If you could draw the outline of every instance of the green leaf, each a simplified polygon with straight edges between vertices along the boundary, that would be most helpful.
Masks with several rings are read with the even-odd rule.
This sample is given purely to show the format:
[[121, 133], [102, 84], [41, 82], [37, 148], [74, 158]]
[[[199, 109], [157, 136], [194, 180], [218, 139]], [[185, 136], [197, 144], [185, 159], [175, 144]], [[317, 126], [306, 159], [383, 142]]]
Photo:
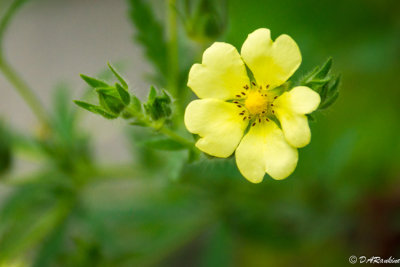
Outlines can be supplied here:
[[51, 266], [51, 261], [56, 257], [59, 252], [63, 247], [63, 243], [66, 233], [68, 221], [65, 220], [60, 223], [55, 228], [42, 243], [41, 247], [36, 256], [33, 266], [34, 267]]
[[132, 122], [131, 122], [128, 124], [135, 126], [140, 126], [144, 127], [148, 125], [147, 124], [141, 121], [137, 120]]
[[132, 108], [136, 111], [135, 112], [141, 113], [142, 111], [142, 104], [139, 98], [138, 98], [134, 95], [132, 95], [132, 100], [131, 98], [132, 104], [131, 103]]
[[125, 89], [118, 83], [116, 83], [115, 86], [118, 92], [120, 97], [121, 97], [121, 99], [125, 105], [129, 105], [130, 103], [130, 96], [129, 92]]
[[110, 87], [107, 83], [98, 79], [84, 75], [85, 74], [80, 74], [80, 76], [87, 84], [93, 88], [106, 87]]
[[328, 75], [331, 69], [332, 63], [333, 61], [331, 57], [326, 60], [322, 66], [318, 66], [315, 68], [309, 73], [302, 78], [299, 85], [303, 85], [308, 86], [315, 90], [315, 88], [314, 87], [325, 83], [331, 79]]
[[168, 71], [168, 67], [167, 46], [163, 28], [163, 24], [158, 21], [155, 16], [148, 1], [140, 0], [129, 0], [130, 8], [129, 12], [131, 21], [133, 23], [135, 31], [135, 40], [143, 46], [147, 57], [154, 65], [157, 75], [157, 79], [165, 83]]
[[339, 92], [336, 92], [333, 96], [328, 99], [323, 103], [320, 105], [319, 109], [325, 109], [329, 107], [336, 101], [339, 96]]
[[172, 112], [171, 105], [171, 97], [165, 92], [167, 91], [162, 90], [161, 94], [154, 88], [156, 87], [151, 86], [148, 98], [148, 100], [144, 106], [146, 113], [155, 121], [160, 119], [164, 119], [170, 116]]
[[150, 91], [148, 97], [148, 102], [153, 102], [155, 99], [157, 95], [157, 92], [154, 86], [151, 86]]
[[98, 91], [99, 101], [101, 106], [112, 113], [119, 114], [125, 107], [125, 106], [120, 99], [111, 95], [99, 92]]
[[341, 80], [341, 76], [340, 74], [338, 75], [333, 79], [329, 85], [328, 91], [328, 95], [332, 95], [336, 93], [339, 89], [339, 87]]
[[70, 211], [70, 204], [63, 200], [59, 200], [50, 207], [44, 207], [36, 213], [31, 212], [27, 215], [23, 214], [19, 221], [10, 226], [8, 230], [0, 241], [0, 262], [14, 258], [21, 253], [35, 247], [42, 242], [48, 235], [51, 232], [66, 218]]
[[229, 228], [221, 223], [214, 226], [207, 241], [201, 259], [202, 264], [200, 266], [204, 267], [223, 266], [233, 266], [234, 252], [234, 240], [231, 233], [230, 234]]
[[333, 60], [330, 56], [325, 62], [319, 69], [317, 73], [314, 75], [313, 79], [316, 80], [325, 78], [329, 73], [331, 69], [333, 61]]
[[163, 95], [163, 99], [164, 99], [166, 103], [171, 103], [171, 97], [166, 90], [162, 90]]
[[316, 67], [313, 71], [308, 74], [300, 81], [300, 85], [308, 86], [315, 91], [320, 94], [321, 102], [319, 108], [319, 110], [328, 108], [330, 106], [337, 100], [338, 96], [338, 90], [341, 78], [341, 75], [332, 75], [331, 72], [332, 62], [333, 62], [332, 58], [328, 58], [321, 67]]
[[123, 78], [109, 62], [107, 64], [110, 69], [114, 74], [118, 80], [119, 80], [122, 85], [126, 90], [128, 89], [128, 85], [126, 81]]
[[98, 114], [108, 119], [114, 119], [118, 117], [118, 116], [115, 115], [106, 111], [99, 106], [94, 105], [89, 103], [77, 100], [74, 100], [73, 102], [80, 107], [85, 109], [93, 113]]
[[328, 81], [329, 83], [331, 79], [329, 76], [328, 78], [322, 79], [314, 79], [308, 82], [309, 86], [313, 87], [316, 86], [324, 85], [328, 83]]
[[147, 146], [148, 147], [161, 150], [181, 150], [186, 148], [188, 147], [186, 147], [180, 143], [168, 138], [156, 138], [154, 139], [150, 139], [143, 142], [143, 144]]
[[96, 92], [99, 93], [107, 94], [113, 96], [117, 96], [120, 94], [116, 93], [116, 88], [112, 87], [108, 86], [110, 87], [102, 87], [96, 88]]

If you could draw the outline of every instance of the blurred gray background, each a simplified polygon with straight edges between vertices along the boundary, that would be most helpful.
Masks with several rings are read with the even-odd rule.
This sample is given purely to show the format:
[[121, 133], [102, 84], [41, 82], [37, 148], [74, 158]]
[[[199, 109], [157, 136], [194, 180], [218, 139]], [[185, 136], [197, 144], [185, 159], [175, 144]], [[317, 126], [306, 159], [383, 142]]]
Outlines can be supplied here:
[[[10, 63], [21, 75], [27, 83], [31, 85], [42, 101], [48, 105], [52, 96], [52, 91], [57, 84], [66, 83], [72, 90], [71, 94], [75, 98], [79, 98], [84, 91], [85, 85], [78, 75], [82, 73], [94, 75], [105, 69], [107, 61], [116, 63], [120, 62], [124, 67], [121, 71], [130, 82], [131, 90], [142, 95], [147, 89], [149, 85], [144, 78], [145, 73], [151, 71], [150, 67], [144, 59], [141, 48], [132, 41], [134, 30], [128, 20], [126, 0], [33, 0], [25, 4], [12, 22], [5, 36], [5, 53]], [[93, 136], [97, 155], [99, 155], [100, 161], [119, 161], [126, 159], [127, 153], [123, 139], [118, 137], [124, 134], [121, 130], [123, 124], [118, 121], [108, 121], [85, 112], [86, 119], [83, 127], [89, 131], [96, 131]], [[18, 94], [14, 90], [5, 78], [0, 75], [0, 116], [14, 127], [22, 131], [35, 129], [37, 122], [34, 116]], [[25, 172], [29, 166], [34, 167], [35, 163], [24, 159], [16, 162]], [[9, 2], [2, 0], [1, 8]], [[20, 171], [21, 168], [13, 168]]]

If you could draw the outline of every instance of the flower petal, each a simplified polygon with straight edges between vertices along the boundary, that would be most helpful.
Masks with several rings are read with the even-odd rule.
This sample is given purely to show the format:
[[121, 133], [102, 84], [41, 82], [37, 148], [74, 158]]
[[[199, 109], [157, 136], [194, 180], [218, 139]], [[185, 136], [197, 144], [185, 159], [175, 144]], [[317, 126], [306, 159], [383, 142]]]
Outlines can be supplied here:
[[311, 137], [311, 132], [308, 123], [307, 116], [303, 115], [291, 113], [284, 111], [278, 111], [277, 109], [276, 114], [281, 124], [284, 135], [288, 143], [295, 147], [300, 148], [305, 146], [310, 143]]
[[215, 98], [224, 100], [233, 98], [243, 90], [243, 86], [249, 84], [249, 80], [245, 66], [236, 48], [229, 44], [220, 42], [216, 42], [204, 52], [202, 62], [202, 64], [194, 64], [189, 72], [188, 85], [195, 93], [200, 98]]
[[252, 72], [258, 84], [264, 86], [269, 85], [269, 88], [273, 88], [282, 84], [297, 70], [301, 62], [301, 53], [295, 41], [289, 36], [284, 34], [279, 36], [274, 42], [271, 40], [270, 31], [269, 29], [261, 28], [248, 35], [248, 36], [241, 49], [241, 54], [243, 59]]
[[274, 122], [265, 122], [251, 127], [249, 131], [244, 137], [240, 143], [236, 151], [236, 162], [239, 169], [243, 176], [251, 182], [258, 183], [262, 181], [266, 171], [273, 179], [283, 179], [290, 175], [294, 170], [297, 164], [298, 158], [298, 153], [296, 149], [288, 144], [285, 139], [282, 132]]
[[307, 118], [304, 114], [310, 113], [317, 109], [320, 102], [320, 98], [319, 94], [307, 87], [301, 86], [293, 88], [291, 91], [285, 93], [278, 97], [274, 103], [275, 107], [275, 113], [280, 122], [286, 139], [292, 146], [300, 148], [305, 146], [311, 141], [311, 134]]
[[316, 110], [320, 103], [320, 97], [318, 93], [307, 87], [303, 86], [298, 86], [289, 91], [284, 93], [276, 99], [274, 103], [276, 106], [291, 110], [292, 112], [300, 114], [308, 114]]
[[247, 126], [248, 122], [244, 120], [239, 114], [242, 111], [235, 104], [229, 103], [216, 99], [202, 99], [192, 101], [186, 108], [184, 121], [187, 128], [191, 133], [199, 134], [201, 138], [197, 141], [196, 146], [201, 150], [206, 153], [216, 157], [228, 157], [233, 153], [240, 141]]

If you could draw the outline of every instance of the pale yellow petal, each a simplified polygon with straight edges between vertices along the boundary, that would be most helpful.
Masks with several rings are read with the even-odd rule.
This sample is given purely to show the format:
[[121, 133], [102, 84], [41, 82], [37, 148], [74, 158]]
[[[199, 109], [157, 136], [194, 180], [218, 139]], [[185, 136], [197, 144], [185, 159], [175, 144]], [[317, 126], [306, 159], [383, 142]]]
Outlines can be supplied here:
[[305, 146], [310, 143], [311, 137], [311, 132], [308, 123], [308, 118], [304, 115], [286, 112], [286, 110], [280, 112], [277, 108], [276, 114], [281, 124], [284, 135], [288, 143], [295, 147], [300, 148]]
[[308, 114], [316, 110], [320, 103], [320, 97], [318, 93], [307, 87], [303, 86], [298, 86], [287, 92], [278, 97], [275, 101], [275, 105], [289, 110], [295, 113], [302, 114]]
[[197, 141], [196, 146], [202, 151], [216, 157], [227, 157], [231, 155], [238, 145], [243, 135], [244, 130], [247, 126], [248, 122], [243, 120], [243, 116], [238, 115], [242, 109], [238, 108], [235, 104], [229, 103], [216, 99], [201, 99], [192, 101], [187, 107], [185, 113], [184, 121], [187, 128], [191, 133], [199, 134], [201, 138]]
[[289, 36], [284, 34], [280, 36], [273, 42], [271, 38], [269, 29], [261, 28], [248, 35], [248, 36], [241, 49], [241, 54], [243, 59], [252, 72], [258, 84], [264, 86], [269, 85], [269, 88], [273, 88], [282, 84], [289, 79], [299, 66], [301, 62], [301, 53], [295, 41]]
[[244, 63], [241, 58], [236, 48], [229, 44], [220, 42], [216, 42], [204, 52], [202, 62], [202, 64], [194, 64], [189, 72], [188, 85], [199, 98], [215, 98], [224, 100], [233, 98], [241, 92], [244, 86], [249, 84], [249, 80]]
[[283, 179], [290, 175], [294, 170], [297, 164], [298, 158], [298, 153], [296, 149], [288, 144], [285, 139], [282, 132], [274, 122], [265, 122], [251, 127], [248, 133], [243, 138], [236, 151], [236, 161], [239, 169], [243, 176], [251, 182], [256, 183], [262, 182], [265, 172], [275, 179]]
[[300, 86], [294, 88], [290, 91], [285, 93], [278, 97], [274, 103], [275, 109], [274, 107], [275, 113], [280, 122], [286, 139], [292, 146], [300, 148], [306, 146], [311, 141], [311, 132], [308, 123], [308, 118], [304, 115], [312, 112], [318, 108], [320, 102], [320, 98], [319, 94], [307, 87]]

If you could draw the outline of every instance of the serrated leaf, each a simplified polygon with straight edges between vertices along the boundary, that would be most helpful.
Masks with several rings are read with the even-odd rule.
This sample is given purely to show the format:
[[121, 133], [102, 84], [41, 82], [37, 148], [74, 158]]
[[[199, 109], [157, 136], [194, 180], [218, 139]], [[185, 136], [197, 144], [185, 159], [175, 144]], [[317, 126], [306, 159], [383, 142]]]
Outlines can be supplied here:
[[74, 100], [73, 102], [80, 107], [85, 109], [93, 113], [98, 114], [108, 119], [114, 119], [118, 117], [118, 116], [115, 115], [106, 111], [100, 107], [89, 103], [77, 100]]
[[168, 65], [167, 46], [164, 33], [163, 24], [157, 20], [152, 10], [148, 1], [138, 0], [129, 0], [130, 6], [129, 12], [131, 21], [134, 25], [135, 31], [135, 40], [143, 46], [147, 57], [153, 64], [156, 70], [157, 76], [157, 80], [159, 80], [163, 83], [166, 79], [168, 71]]
[[87, 84], [93, 88], [106, 87], [110, 87], [107, 83], [98, 79], [84, 75], [85, 74], [80, 74], [80, 76]]
[[130, 101], [130, 96], [129, 92], [125, 89], [118, 83], [116, 83], [115, 86], [118, 92], [120, 97], [121, 97], [121, 99], [125, 105], [129, 105]]
[[127, 90], [128, 89], [128, 85], [126, 81], [123, 78], [109, 62], [107, 64], [110, 69], [118, 80], [119, 80], [123, 87], [124, 88]]
[[154, 139], [146, 140], [144, 143], [146, 146], [151, 148], [163, 150], [181, 150], [186, 148], [185, 146], [180, 143], [173, 140], [169, 138], [158, 138]]

